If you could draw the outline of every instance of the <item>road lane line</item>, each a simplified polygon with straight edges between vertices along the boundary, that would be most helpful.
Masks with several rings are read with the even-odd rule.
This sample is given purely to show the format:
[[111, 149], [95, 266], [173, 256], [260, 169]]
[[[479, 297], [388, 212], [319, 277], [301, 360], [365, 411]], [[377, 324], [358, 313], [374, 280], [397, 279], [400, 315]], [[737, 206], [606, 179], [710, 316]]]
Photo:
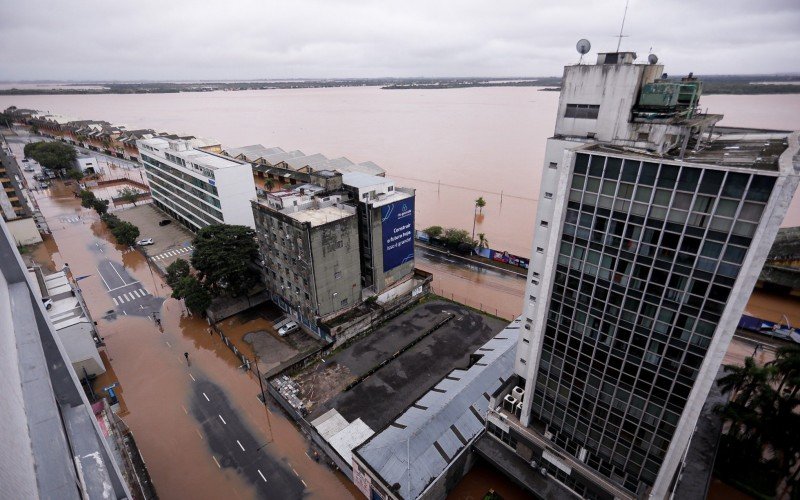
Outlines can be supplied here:
[[204, 392], [202, 393], [205, 398], [209, 403], [210, 401], [210, 400], [207, 395]]
[[188, 416], [188, 411], [182, 404], [181, 406], [182, 408], [186, 415], [187, 414]]
[[295, 469], [293, 467], [292, 469], [293, 473], [298, 477], [299, 477], [299, 475]]
[[245, 451], [245, 449], [242, 444], [241, 444], [239, 440], [236, 440], [237, 443], [242, 450], [243, 451]]
[[301, 481], [304, 486], [304, 487], [308, 488], [308, 487], [304, 480], [301, 479]]
[[214, 461], [218, 467], [219, 468], [221, 469], [221, 465], [220, 464], [217, 460], [215, 456], [214, 458], [213, 454], [212, 457]]
[[194, 429], [196, 430], [196, 432], [201, 439], [201, 440], [205, 440], [204, 439], [202, 435], [198, 429]]
[[108, 290], [110, 291], [115, 291], [120, 289], [125, 288], [131, 285], [139, 283], [138, 281], [134, 281], [134, 282], [123, 285], [122, 286], [111, 289]]
[[171, 344], [167, 341], [165, 342], [167, 346], [171, 348]]
[[218, 414], [218, 416], [223, 423], [223, 424], [227, 425], [226, 421], [224, 419], [221, 415]]
[[111, 267], [121, 280], [123, 284], [128, 284], [125, 280], [121, 275], [113, 264], [114, 263], [109, 261], [109, 264]]
[[123, 314], [127, 316], [128, 315], [126, 311], [123, 311]]
[[196, 380], [191, 373], [189, 375], [193, 382], [194, 380], [196, 383]]
[[98, 267], [95, 268], [98, 270], [98, 273], [105, 286], [106, 286], [108, 291], [109, 291], [113, 290], [111, 288], [106, 281], [103, 276]]
[[267, 480], [260, 470], [261, 469], [257, 469], [258, 474], [259, 474], [264, 482], [267, 482]]

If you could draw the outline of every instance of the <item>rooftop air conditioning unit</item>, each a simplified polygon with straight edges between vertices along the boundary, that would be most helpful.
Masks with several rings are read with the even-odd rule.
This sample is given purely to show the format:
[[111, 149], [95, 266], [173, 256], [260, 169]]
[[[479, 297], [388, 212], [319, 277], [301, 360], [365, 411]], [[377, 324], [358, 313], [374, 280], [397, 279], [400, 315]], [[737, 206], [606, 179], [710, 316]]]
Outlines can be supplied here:
[[548, 474], [547, 469], [545, 467], [541, 467], [539, 470], [539, 471], [542, 475], [546, 477]]
[[546, 439], [551, 440], [553, 439], [553, 435], [551, 432], [547, 431], [545, 431], [544, 436]]
[[524, 390], [519, 386], [517, 386], [512, 389], [511, 395], [519, 400], [520, 402], [523, 401], [524, 395]]
[[517, 404], [517, 399], [510, 395], [506, 395], [504, 399], [503, 406], [505, 410], [510, 412], [514, 412], [516, 404]]
[[518, 402], [515, 409], [515, 415], [519, 418], [521, 417], [522, 407], [522, 402]]

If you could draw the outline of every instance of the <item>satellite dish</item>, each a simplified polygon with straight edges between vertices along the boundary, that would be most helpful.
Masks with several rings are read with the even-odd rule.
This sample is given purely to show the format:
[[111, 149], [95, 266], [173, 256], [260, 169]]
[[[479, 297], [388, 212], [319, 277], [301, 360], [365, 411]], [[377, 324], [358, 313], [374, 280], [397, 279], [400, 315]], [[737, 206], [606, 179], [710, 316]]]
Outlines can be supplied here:
[[576, 47], [577, 52], [583, 56], [589, 52], [591, 48], [591, 45], [589, 41], [585, 39], [582, 39], [577, 42]]
[[658, 58], [657, 55], [651, 53], [650, 55], [649, 53], [648, 60], [649, 64], [653, 65], [657, 63], [658, 62]]

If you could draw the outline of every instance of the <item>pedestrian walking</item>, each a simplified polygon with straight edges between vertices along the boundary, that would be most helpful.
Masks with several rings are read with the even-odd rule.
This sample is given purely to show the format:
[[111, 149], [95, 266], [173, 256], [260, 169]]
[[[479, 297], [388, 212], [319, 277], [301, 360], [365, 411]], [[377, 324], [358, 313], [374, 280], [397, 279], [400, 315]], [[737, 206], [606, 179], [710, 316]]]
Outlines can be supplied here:
[[184, 355], [187, 361], [187, 365], [191, 366], [190, 365], [189, 358], [189, 353], [187, 352], [185, 352]]

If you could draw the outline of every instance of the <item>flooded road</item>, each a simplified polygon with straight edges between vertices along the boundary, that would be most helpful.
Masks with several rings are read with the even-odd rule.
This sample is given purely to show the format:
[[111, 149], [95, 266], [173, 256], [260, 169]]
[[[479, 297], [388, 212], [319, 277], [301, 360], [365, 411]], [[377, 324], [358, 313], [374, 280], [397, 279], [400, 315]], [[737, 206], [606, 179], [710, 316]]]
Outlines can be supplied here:
[[[301, 498], [353, 498], [357, 490], [342, 476], [308, 458], [306, 440], [278, 410], [272, 407], [269, 413], [256, 397], [259, 391], [258, 381], [239, 367], [238, 360], [217, 337], [208, 336], [205, 320], [187, 316], [181, 303], [169, 297], [169, 290], [158, 275], [152, 272], [141, 254], [116, 245], [95, 212], [82, 208], [70, 187], [54, 181], [50, 189], [31, 193], [53, 231], [31, 256], [52, 271], [68, 264], [73, 277], [78, 280], [90, 311], [105, 342], [109, 370], [94, 384], [96, 393], [116, 382], [120, 384], [115, 390], [121, 399], [121, 416], [133, 432], [157, 490], [161, 498]], [[148, 314], [148, 308], [158, 308], [162, 323], [160, 329]], [[21, 152], [21, 144], [9, 138], [15, 154]], [[121, 304], [119, 292], [128, 295]], [[141, 289], [148, 294], [134, 296]]]

